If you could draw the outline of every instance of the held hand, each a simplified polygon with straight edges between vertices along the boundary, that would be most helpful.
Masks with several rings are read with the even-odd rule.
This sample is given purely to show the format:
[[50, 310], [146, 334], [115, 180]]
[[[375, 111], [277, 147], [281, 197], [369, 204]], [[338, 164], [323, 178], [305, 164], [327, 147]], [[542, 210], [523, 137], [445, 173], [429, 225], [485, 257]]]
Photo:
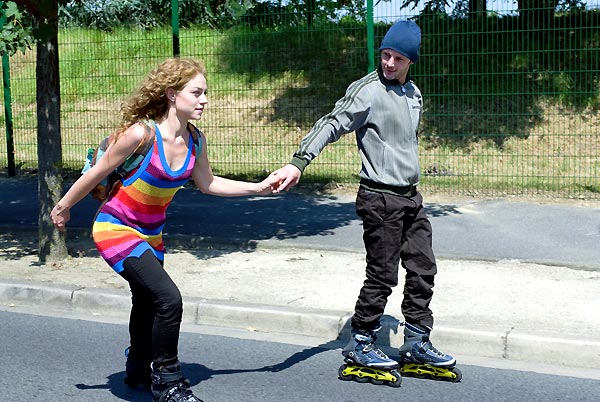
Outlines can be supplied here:
[[60, 204], [57, 204], [51, 212], [50, 216], [53, 224], [54, 224], [55, 228], [63, 232], [67, 229], [65, 227], [70, 218], [70, 210], [61, 206]]
[[274, 172], [271, 175], [277, 179], [277, 184], [273, 192], [275, 193], [279, 193], [283, 191], [286, 191], [295, 186], [300, 180], [302, 173], [297, 167], [291, 164], [287, 164]]
[[276, 190], [279, 184], [278, 180], [272, 172], [270, 175], [261, 182], [257, 184], [258, 188], [257, 193], [260, 195], [268, 195], [276, 193]]

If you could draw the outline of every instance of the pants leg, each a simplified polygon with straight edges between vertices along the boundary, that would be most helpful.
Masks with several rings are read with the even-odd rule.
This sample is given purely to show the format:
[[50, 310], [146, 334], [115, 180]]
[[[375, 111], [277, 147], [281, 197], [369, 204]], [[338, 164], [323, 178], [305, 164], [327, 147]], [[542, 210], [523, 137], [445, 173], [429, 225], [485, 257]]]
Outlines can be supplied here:
[[132, 349], [136, 343], [146, 348], [150, 340], [154, 353], [154, 360], [157, 365], [178, 360], [178, 344], [180, 328], [183, 312], [183, 304], [181, 295], [177, 287], [163, 267], [161, 262], [155, 257], [151, 251], [147, 251], [138, 258], [132, 257], [125, 260], [123, 265], [124, 269], [121, 274], [130, 284], [132, 292], [132, 310], [130, 324], [130, 333], [132, 340]]
[[431, 247], [431, 226], [422, 208], [422, 198], [420, 194], [410, 198], [360, 189], [357, 196], [356, 207], [357, 213], [363, 220], [363, 237], [366, 253], [366, 278], [358, 298], [352, 320], [353, 327], [364, 330], [370, 330], [378, 325], [393, 287], [397, 286], [400, 260], [406, 271], [406, 278], [402, 308], [405, 321], [430, 326], [434, 323], [429, 305], [433, 292], [433, 278], [436, 272], [435, 260]]
[[[153, 303], [152, 293], [133, 279], [128, 280], [130, 287], [132, 304], [129, 322], [130, 346], [129, 353], [136, 358], [143, 360], [150, 361], [154, 359], [154, 348], [152, 342], [152, 336], [156, 312]], [[126, 269], [121, 275], [126, 279], [132, 275], [128, 275], [129, 270]]]
[[384, 312], [388, 297], [392, 292], [392, 288], [398, 285], [398, 268], [400, 257], [400, 249], [402, 229], [402, 219], [398, 219], [401, 212], [390, 216], [389, 211], [384, 194], [370, 191], [360, 188], [357, 196], [356, 207], [357, 213], [363, 222], [363, 237], [366, 253], [366, 278], [360, 291], [352, 320], [352, 327], [362, 330], [371, 330], [379, 325], [379, 321]]
[[407, 322], [432, 328], [434, 319], [432, 312], [429, 306], [433, 296], [434, 278], [437, 272], [437, 266], [432, 247], [432, 229], [431, 224], [425, 213], [422, 203], [422, 196], [418, 193], [413, 199], [415, 205], [410, 224], [405, 226], [405, 232], [402, 244], [402, 264], [406, 271], [402, 309], [404, 317]]

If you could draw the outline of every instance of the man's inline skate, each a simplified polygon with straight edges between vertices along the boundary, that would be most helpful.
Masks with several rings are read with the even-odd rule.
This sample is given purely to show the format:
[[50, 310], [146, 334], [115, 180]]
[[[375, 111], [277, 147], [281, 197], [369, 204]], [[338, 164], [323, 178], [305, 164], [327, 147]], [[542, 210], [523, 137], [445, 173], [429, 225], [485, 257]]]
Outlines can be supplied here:
[[406, 376], [454, 382], [460, 382], [462, 378], [462, 373], [456, 366], [456, 359], [450, 355], [441, 352], [433, 346], [429, 339], [431, 329], [420, 325], [405, 323], [404, 334], [404, 343], [399, 350], [401, 360], [400, 367], [400, 372], [402, 376]]
[[341, 380], [347, 381], [354, 380], [361, 383], [368, 382], [378, 385], [385, 384], [394, 387], [401, 387], [401, 376], [398, 370], [399, 365], [397, 361], [391, 359], [375, 345], [377, 331], [381, 330], [381, 325], [374, 330], [366, 331], [352, 329], [351, 339], [342, 352], [345, 363], [339, 368], [338, 373]]

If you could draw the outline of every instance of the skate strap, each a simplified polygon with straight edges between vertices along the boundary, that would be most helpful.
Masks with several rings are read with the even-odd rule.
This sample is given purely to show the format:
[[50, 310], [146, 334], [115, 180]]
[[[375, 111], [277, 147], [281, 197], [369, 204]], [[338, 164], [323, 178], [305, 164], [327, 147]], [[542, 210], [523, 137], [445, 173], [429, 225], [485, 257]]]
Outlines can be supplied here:
[[368, 352], [374, 350], [375, 346], [375, 344], [373, 343], [369, 343], [361, 350], [364, 352]]
[[422, 353], [426, 353], [428, 350], [433, 349], [432, 343], [429, 341], [425, 341], [427, 342], [422, 342], [419, 348], [419, 351]]
[[419, 351], [424, 354], [428, 352], [431, 354], [434, 354], [441, 357], [445, 356], [445, 354], [441, 352], [434, 347], [430, 341], [429, 341], [422, 343], [420, 347], [419, 346]]
[[184, 379], [180, 371], [174, 372], [168, 372], [164, 371], [159, 374], [153, 374], [154, 379], [158, 383], [162, 385], [176, 384], [180, 383], [184, 383]]

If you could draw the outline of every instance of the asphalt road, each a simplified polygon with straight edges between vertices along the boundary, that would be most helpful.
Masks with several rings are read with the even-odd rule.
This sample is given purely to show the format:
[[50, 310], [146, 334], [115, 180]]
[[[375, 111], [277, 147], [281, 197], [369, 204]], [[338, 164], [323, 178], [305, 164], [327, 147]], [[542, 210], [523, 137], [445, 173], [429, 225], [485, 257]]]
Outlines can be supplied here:
[[[600, 392], [600, 381], [557, 374], [548, 374], [461, 364], [464, 379], [460, 384], [405, 378], [400, 388], [340, 381], [337, 377], [337, 369], [342, 362], [337, 342], [314, 345], [298, 345], [188, 332], [183, 332], [180, 341], [180, 357], [182, 365], [196, 395], [208, 402], [247, 402], [251, 401], [272, 402], [344, 402], [402, 400], [481, 402], [564, 401], [595, 402]], [[88, 402], [133, 401], [151, 401], [149, 392], [130, 389], [123, 384], [124, 358], [122, 352], [128, 340], [126, 323], [104, 323], [0, 311], [0, 336], [3, 341], [3, 351], [0, 355], [0, 387], [5, 401]]]
[[[564, 201], [560, 203], [516, 201], [512, 199], [465, 199], [435, 202], [426, 199], [426, 205], [433, 227], [434, 250], [439, 258], [498, 260], [512, 260], [587, 269], [600, 269], [600, 204], [586, 207], [575, 201]], [[169, 236], [249, 246], [259, 243], [264, 245], [355, 250], [363, 250], [361, 223], [354, 211], [354, 195], [326, 196], [293, 191], [278, 196], [246, 198], [222, 198], [204, 195], [195, 189], [185, 188], [178, 193], [169, 210], [165, 234]], [[1, 179], [0, 207], [3, 212], [0, 230], [23, 229], [37, 230], [38, 214], [37, 181], [30, 179]], [[88, 197], [73, 208], [69, 230], [89, 230], [91, 221], [98, 206], [98, 202]]]

